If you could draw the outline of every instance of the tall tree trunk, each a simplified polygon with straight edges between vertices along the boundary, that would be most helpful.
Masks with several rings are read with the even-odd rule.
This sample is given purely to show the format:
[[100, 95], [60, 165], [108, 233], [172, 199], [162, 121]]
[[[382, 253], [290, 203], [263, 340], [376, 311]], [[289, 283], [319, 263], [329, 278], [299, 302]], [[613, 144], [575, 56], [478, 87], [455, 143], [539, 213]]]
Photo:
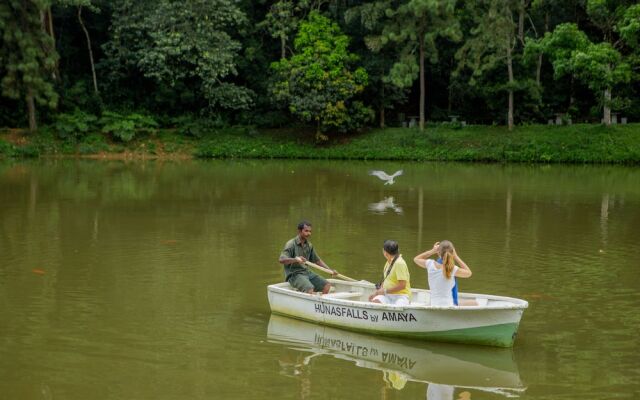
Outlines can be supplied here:
[[385, 128], [385, 88], [384, 79], [381, 79], [381, 97], [380, 101], [379, 118], [380, 128]]
[[[43, 47], [45, 53], [50, 54], [55, 50], [55, 40], [52, 34], [51, 20], [52, 22], [50, 11], [50, 6], [48, 9], [44, 9], [40, 10], [40, 19], [41, 29], [46, 35], [51, 36], [54, 44], [53, 48], [50, 48], [48, 44], [44, 44]], [[53, 81], [57, 81], [57, 64], [51, 72]]]
[[[43, 16], [43, 30], [51, 37], [52, 43], [52, 47], [50, 50], [51, 52], [55, 52], [56, 46], [56, 42], [53, 25], [53, 21], [51, 7], [48, 7]], [[54, 81], [59, 81], [59, 61], [57, 58], [52, 72], [52, 77]]]
[[30, 86], [27, 90], [26, 100], [27, 104], [28, 112], [29, 130], [34, 133], [37, 129], [36, 110], [34, 98], [33, 91]]
[[519, 8], [518, 30], [518, 37], [522, 45], [524, 46], [524, 22], [525, 18], [526, 0], [521, 0]]
[[507, 56], [508, 78], [509, 85], [508, 96], [508, 128], [510, 132], [513, 128], [514, 122], [514, 99], [513, 86], [514, 80], [512, 60], [512, 53], [511, 42], [510, 37], [507, 48]]
[[54, 49], [55, 47], [55, 38], [53, 25], [53, 21], [51, 7], [49, 7], [47, 11], [48, 23], [48, 32], [53, 41], [54, 45]]
[[571, 75], [570, 84], [570, 92], [569, 105], [567, 111], [568, 112], [571, 110], [575, 102], [574, 91], [574, 87], [575, 79], [573, 74]]
[[420, 31], [419, 47], [420, 45], [419, 52], [420, 76], [420, 102], [419, 123], [419, 127], [422, 132], [424, 130], [425, 114], [425, 90], [426, 92], [425, 83], [425, 78], [424, 55], [424, 34]]
[[283, 34], [282, 33], [280, 37], [281, 45], [281, 59], [285, 59], [286, 57], [286, 36]]
[[[537, 67], [536, 72], [536, 82], [539, 87], [541, 84], [541, 72], [543, 56], [543, 53], [541, 52], [538, 57]], [[549, 22], [549, 13], [548, 10], [545, 14], [545, 22], [543, 36], [548, 32]]]
[[[449, 74], [448, 96], [448, 102], [447, 107], [448, 115], [451, 115], [452, 113], [453, 94], [453, 90], [452, 73]], [[452, 57], [451, 60], [451, 65], [454, 65], [454, 57]]]
[[538, 56], [536, 71], [536, 82], [537, 86], [541, 86], [541, 70], [543, 57], [543, 53], [541, 51]]
[[448, 115], [451, 115], [452, 113], [452, 101], [453, 91], [451, 79], [451, 74], [450, 74], [448, 90], [448, 96], [447, 107]]
[[82, 10], [82, 6], [78, 6], [78, 14], [77, 12], [78, 19], [86, 38], [89, 55], [90, 63], [92, 74], [93, 80], [94, 92], [96, 95], [99, 94], [95, 69], [95, 67], [92, 49], [90, 36], [88, 31], [86, 28], [81, 15]]
[[604, 103], [603, 107], [604, 113], [603, 117], [605, 125], [610, 126], [611, 124], [611, 110], [610, 106], [611, 98], [611, 87], [610, 89], [609, 87], [605, 89], [604, 94]]

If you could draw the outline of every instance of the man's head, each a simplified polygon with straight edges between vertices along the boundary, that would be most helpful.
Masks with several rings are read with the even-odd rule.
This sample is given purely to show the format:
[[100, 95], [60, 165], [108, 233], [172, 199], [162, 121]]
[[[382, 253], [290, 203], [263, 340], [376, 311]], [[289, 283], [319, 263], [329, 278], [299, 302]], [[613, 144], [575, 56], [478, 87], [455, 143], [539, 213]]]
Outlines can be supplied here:
[[398, 242], [393, 240], [385, 240], [385, 241], [383, 245], [383, 250], [388, 254], [391, 256], [394, 256], [398, 254], [399, 248]]
[[302, 221], [298, 224], [297, 229], [298, 227], [298, 233], [301, 239], [307, 240], [311, 235], [312, 231], [312, 227], [310, 222], [306, 221]]

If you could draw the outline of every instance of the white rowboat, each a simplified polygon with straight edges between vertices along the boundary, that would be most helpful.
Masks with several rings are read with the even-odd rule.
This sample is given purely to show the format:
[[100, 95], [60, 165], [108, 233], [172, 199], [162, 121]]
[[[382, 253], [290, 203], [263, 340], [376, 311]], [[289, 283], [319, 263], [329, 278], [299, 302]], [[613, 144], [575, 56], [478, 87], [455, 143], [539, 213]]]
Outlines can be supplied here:
[[335, 290], [326, 295], [303, 293], [295, 290], [287, 282], [268, 285], [268, 299], [273, 313], [330, 326], [356, 331], [388, 336], [413, 338], [434, 341], [439, 341], [507, 347], [512, 347], [517, 333], [520, 320], [524, 311], [528, 306], [528, 302], [520, 299], [500, 296], [466, 293], [459, 293], [459, 300], [474, 299], [480, 306], [463, 306], [439, 307], [430, 305], [430, 291], [423, 289], [412, 289], [412, 303], [408, 306], [387, 305], [369, 302], [367, 297], [376, 289], [370, 282], [348, 282], [340, 280], [329, 279]]

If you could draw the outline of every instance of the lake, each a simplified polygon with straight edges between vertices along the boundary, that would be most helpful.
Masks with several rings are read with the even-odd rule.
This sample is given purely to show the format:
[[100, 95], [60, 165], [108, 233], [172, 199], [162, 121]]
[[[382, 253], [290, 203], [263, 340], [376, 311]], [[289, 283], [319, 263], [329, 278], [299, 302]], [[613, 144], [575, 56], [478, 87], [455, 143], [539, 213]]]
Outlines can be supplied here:
[[[0, 397], [10, 399], [334, 399], [503, 399], [513, 397], [534, 399], [634, 398], [640, 391], [639, 347], [640, 317], [640, 171], [639, 167], [308, 161], [222, 161], [140, 162], [59, 159], [0, 162]], [[313, 222], [313, 244], [321, 258], [344, 275], [377, 282], [385, 262], [380, 250], [385, 239], [396, 239], [406, 260], [448, 238], [473, 271], [473, 278], [459, 281], [460, 291], [519, 297], [529, 302], [513, 349], [417, 342], [347, 332], [270, 315], [265, 286], [283, 280], [282, 266], [276, 262], [285, 242], [296, 235], [296, 225], [302, 218]], [[368, 174], [369, 169], [405, 170], [392, 186]], [[426, 287], [425, 271], [410, 264], [413, 287]]]

